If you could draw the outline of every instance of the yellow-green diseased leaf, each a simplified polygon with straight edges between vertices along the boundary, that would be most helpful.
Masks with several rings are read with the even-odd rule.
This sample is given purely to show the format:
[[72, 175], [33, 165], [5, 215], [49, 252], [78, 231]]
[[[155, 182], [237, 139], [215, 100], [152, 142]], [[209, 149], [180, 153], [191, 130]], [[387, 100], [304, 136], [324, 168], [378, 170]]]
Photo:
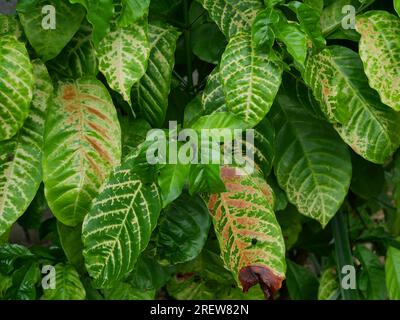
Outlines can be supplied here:
[[55, 267], [55, 289], [43, 289], [44, 292], [43, 299], [48, 300], [84, 300], [86, 296], [85, 288], [81, 282], [79, 276], [77, 272], [72, 265], [59, 263]]
[[231, 38], [234, 35], [239, 32], [245, 31], [249, 31], [256, 16], [258, 10], [262, 9], [262, 0], [243, 0], [239, 1], [235, 0], [198, 0], [208, 12], [212, 20], [216, 23], [227, 39]]
[[156, 290], [152, 289], [144, 290], [145, 289], [136, 288], [130, 284], [121, 282], [111, 288], [103, 290], [104, 295], [107, 300], [154, 300], [156, 297]]
[[347, 147], [340, 139], [336, 132], [325, 122], [312, 116], [301, 104], [292, 92], [296, 84], [288, 77], [285, 81], [285, 86], [278, 95], [273, 111], [272, 118], [276, 131], [276, 143], [274, 169], [279, 185], [286, 193], [289, 201], [296, 206], [299, 212], [319, 221], [324, 228], [341, 206], [347, 194], [350, 185], [352, 170], [350, 154]]
[[56, 58], [51, 60], [46, 63], [52, 77], [60, 80], [67, 79], [77, 79], [86, 76], [97, 76], [98, 72], [98, 62], [94, 45], [91, 39], [92, 35], [92, 29], [90, 25], [86, 23], [81, 25], [80, 29], [68, 44]]
[[44, 140], [43, 169], [43, 179], [45, 187], [45, 193], [50, 209], [60, 222], [69, 226], [75, 226], [82, 222], [85, 215], [89, 212], [93, 198], [97, 195], [102, 184], [111, 171], [112, 168], [120, 163], [121, 153], [121, 131], [115, 108], [108, 92], [102, 83], [94, 78], [89, 77], [72, 82], [60, 82], [56, 93], [51, 104], [46, 121]]
[[397, 17], [385, 11], [370, 11], [357, 18], [356, 31], [362, 35], [359, 44], [359, 53], [364, 65], [364, 69], [369, 81], [370, 86], [378, 91], [381, 98], [382, 102], [397, 111], [400, 111], [400, 35], [400, 19]]
[[0, 235], [8, 230], [26, 210], [31, 202], [34, 198], [42, 180], [41, 160], [42, 156], [43, 138], [45, 119], [49, 101], [53, 90], [52, 84], [46, 68], [38, 59], [33, 62], [33, 73], [35, 81], [30, 111], [28, 117], [20, 131], [12, 139], [0, 142]]
[[222, 57], [220, 69], [227, 109], [238, 116], [250, 127], [254, 127], [263, 119], [270, 109], [281, 83], [282, 73], [282, 63], [272, 50], [268, 55], [257, 52], [251, 37], [251, 33], [240, 33], [232, 37]]
[[328, 269], [324, 270], [321, 276], [318, 291], [318, 300], [332, 300], [337, 298], [340, 290], [339, 287], [339, 283], [336, 268], [326, 268]]
[[388, 293], [389, 299], [394, 300], [400, 300], [400, 250], [390, 246], [386, 254], [385, 269], [386, 285]]
[[148, 31], [151, 51], [146, 72], [137, 84], [134, 93], [138, 105], [146, 120], [154, 127], [161, 127], [164, 122], [168, 105], [168, 98], [170, 91], [172, 72], [175, 62], [175, 55], [176, 43], [180, 34], [175, 28], [163, 23], [153, 23], [149, 24]]
[[369, 87], [367, 78], [364, 73], [362, 63], [358, 55], [353, 51], [347, 48], [338, 46], [333, 46], [327, 48], [320, 53], [309, 58], [306, 63], [304, 78], [307, 84], [312, 90], [315, 97], [320, 103], [322, 111], [331, 122], [335, 124], [335, 128], [346, 143], [358, 154], [367, 160], [376, 163], [381, 164], [397, 150], [400, 144], [400, 114], [381, 103], [378, 94]]
[[18, 39], [21, 37], [22, 33], [22, 27], [16, 16], [12, 16], [8, 15], [0, 14], [0, 35], [9, 34], [13, 35], [14, 37]]
[[86, 267], [96, 286], [109, 288], [124, 276], [133, 270], [138, 257], [148, 244], [152, 232], [156, 226], [161, 207], [161, 200], [157, 185], [152, 182], [144, 182], [139, 175], [130, 169], [130, 156], [128, 156], [125, 163], [119, 167], [115, 168], [97, 196], [94, 200], [91, 210], [84, 220], [82, 237], [84, 245], [84, 255]]
[[147, 18], [138, 21], [127, 27], [119, 27], [106, 35], [100, 43], [97, 52], [99, 60], [99, 66], [100, 70], [105, 76], [110, 87], [122, 95], [123, 99], [131, 105], [131, 90], [134, 84], [145, 74], [148, 64], [148, 60], [150, 52], [150, 46], [147, 34]]
[[123, 27], [129, 26], [130, 24], [147, 15], [149, 10], [150, 0], [121, 0], [122, 6], [121, 13], [118, 20], [118, 24]]
[[221, 250], [221, 254], [225, 267], [232, 272], [234, 278], [245, 292], [251, 287], [259, 283], [267, 298], [272, 298], [275, 291], [279, 289], [285, 277], [286, 266], [284, 241], [280, 227], [273, 211], [274, 202], [272, 190], [263, 179], [255, 175], [237, 175], [236, 169], [224, 167], [221, 171], [221, 176], [227, 191], [219, 194], [211, 195], [208, 202], [208, 207], [211, 213], [214, 226]]
[[217, 66], [212, 72], [208, 78], [206, 86], [202, 95], [202, 115], [209, 115], [220, 112], [227, 112], [225, 101], [225, 97], [219, 67]]
[[[28, 0], [19, 1], [17, 8], [18, 14], [26, 36], [40, 58], [45, 61], [55, 58], [67, 44], [78, 30], [81, 23], [85, 15], [85, 11], [81, 6], [71, 4], [66, 0], [55, 1], [52, 5], [56, 11], [45, 11], [45, 14], [42, 13], [43, 8], [50, 3], [46, 0], [40, 0], [35, 2], [28, 8], [22, 8], [26, 2], [31, 2]], [[55, 17], [51, 16], [54, 12]]]
[[72, 3], [78, 3], [85, 7], [87, 13], [86, 17], [93, 27], [93, 32], [92, 36], [94, 45], [97, 47], [99, 43], [109, 30], [110, 22], [112, 18], [114, 13], [114, 9], [113, 0], [68, 0]]
[[34, 79], [32, 65], [29, 59], [28, 53], [23, 43], [18, 41], [14, 36], [10, 35], [0, 36], [0, 141], [9, 139], [15, 135], [22, 126], [28, 115], [33, 93]]
[[400, 0], [394, 0], [394, 7], [398, 15], [400, 16]]
[[82, 254], [83, 246], [81, 237], [82, 233], [82, 226], [80, 225], [73, 227], [69, 227], [65, 225], [58, 221], [57, 222], [57, 230], [62, 248], [68, 260], [75, 268], [81, 275], [85, 273], [84, 259]]

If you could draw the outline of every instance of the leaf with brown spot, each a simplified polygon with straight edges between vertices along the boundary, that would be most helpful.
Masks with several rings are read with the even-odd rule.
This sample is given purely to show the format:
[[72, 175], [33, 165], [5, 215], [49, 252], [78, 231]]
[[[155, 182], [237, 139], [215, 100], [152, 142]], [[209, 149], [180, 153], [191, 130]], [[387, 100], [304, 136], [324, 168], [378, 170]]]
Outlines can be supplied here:
[[279, 289], [285, 277], [286, 266], [285, 261], [285, 248], [282, 233], [273, 211], [273, 202], [272, 191], [265, 181], [257, 175], [238, 175], [230, 168], [223, 167], [221, 171], [221, 176], [227, 190], [226, 192], [211, 195], [208, 204], [213, 220], [215, 230], [218, 238], [225, 267], [232, 272], [234, 277], [245, 292], [251, 287], [259, 283], [267, 298], [272, 298], [275, 291]]
[[85, 215], [89, 212], [92, 200], [98, 193], [100, 187], [113, 168], [120, 163], [121, 153], [121, 131], [116, 111], [109, 94], [103, 84], [94, 78], [85, 78], [74, 82], [61, 82], [50, 109], [46, 123], [43, 168], [46, 198], [53, 213], [65, 225], [74, 226], [82, 222]]

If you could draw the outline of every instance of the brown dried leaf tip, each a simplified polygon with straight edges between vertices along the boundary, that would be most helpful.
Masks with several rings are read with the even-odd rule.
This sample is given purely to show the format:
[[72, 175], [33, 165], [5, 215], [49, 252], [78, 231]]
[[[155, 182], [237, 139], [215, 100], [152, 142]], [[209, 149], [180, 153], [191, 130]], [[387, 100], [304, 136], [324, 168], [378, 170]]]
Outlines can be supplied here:
[[272, 300], [276, 291], [280, 289], [282, 284], [283, 278], [275, 275], [271, 270], [266, 267], [262, 266], [247, 266], [249, 267], [242, 268], [239, 274], [239, 279], [241, 284], [243, 288], [243, 292], [247, 292], [250, 288], [258, 283], [263, 291], [266, 299], [268, 300]]

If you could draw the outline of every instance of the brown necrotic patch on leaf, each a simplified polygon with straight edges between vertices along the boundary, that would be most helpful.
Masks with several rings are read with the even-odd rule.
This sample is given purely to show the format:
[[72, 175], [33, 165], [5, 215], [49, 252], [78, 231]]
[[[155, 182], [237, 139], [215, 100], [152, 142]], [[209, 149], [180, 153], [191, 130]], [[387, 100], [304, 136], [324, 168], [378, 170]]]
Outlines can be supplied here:
[[243, 288], [243, 292], [247, 292], [253, 286], [259, 283], [264, 293], [266, 299], [272, 299], [276, 291], [280, 289], [284, 278], [278, 277], [269, 269], [263, 266], [249, 266], [251, 267], [246, 267], [240, 270], [239, 277], [241, 284]]

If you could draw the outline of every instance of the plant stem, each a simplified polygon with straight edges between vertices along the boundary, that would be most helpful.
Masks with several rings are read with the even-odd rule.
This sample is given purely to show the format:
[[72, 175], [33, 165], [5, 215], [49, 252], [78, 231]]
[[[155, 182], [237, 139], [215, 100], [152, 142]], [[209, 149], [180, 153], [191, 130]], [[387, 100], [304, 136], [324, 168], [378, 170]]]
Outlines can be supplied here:
[[347, 222], [345, 216], [343, 212], [338, 212], [335, 216], [332, 221], [332, 226], [333, 234], [335, 245], [335, 250], [337, 266], [337, 270], [339, 278], [339, 284], [343, 301], [344, 300], [359, 300], [357, 289], [344, 289], [342, 285], [342, 280], [344, 276], [341, 271], [342, 271], [343, 266], [349, 265], [354, 267], [353, 264], [353, 260], [348, 233]]
[[183, 4], [184, 14], [184, 20], [185, 26], [184, 37], [186, 56], [187, 69], [188, 83], [189, 90], [191, 91], [193, 87], [193, 70], [192, 61], [191, 40], [190, 26], [189, 17], [189, 13], [188, 0], [184, 0]]

